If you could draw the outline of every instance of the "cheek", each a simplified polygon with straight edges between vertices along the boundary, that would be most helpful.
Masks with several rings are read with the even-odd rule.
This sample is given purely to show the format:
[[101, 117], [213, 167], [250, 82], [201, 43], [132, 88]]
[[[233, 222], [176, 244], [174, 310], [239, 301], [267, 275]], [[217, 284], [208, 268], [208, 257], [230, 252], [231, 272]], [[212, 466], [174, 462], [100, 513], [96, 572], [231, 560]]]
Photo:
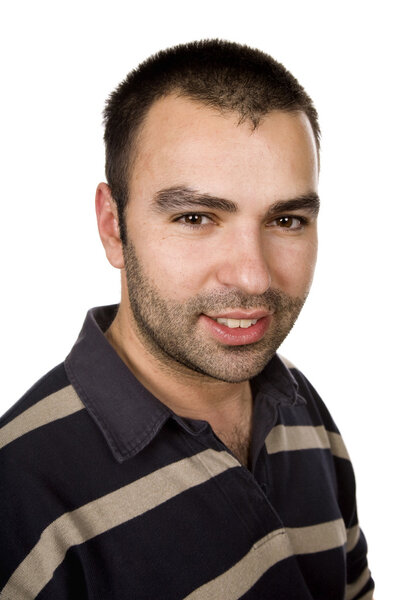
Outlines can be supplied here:
[[147, 275], [154, 281], [161, 294], [172, 300], [181, 301], [194, 296], [202, 291], [208, 276], [208, 267], [207, 254], [203, 245], [181, 240], [172, 236], [163, 237], [159, 236], [156, 243], [150, 242], [148, 238], [144, 244], [143, 239], [136, 249], [137, 254]]
[[277, 244], [276, 248], [272, 248], [271, 264], [272, 280], [272, 287], [278, 287], [292, 296], [301, 297], [309, 291], [313, 276], [316, 263], [317, 251], [317, 242], [316, 238], [304, 241], [300, 240], [283, 244]]

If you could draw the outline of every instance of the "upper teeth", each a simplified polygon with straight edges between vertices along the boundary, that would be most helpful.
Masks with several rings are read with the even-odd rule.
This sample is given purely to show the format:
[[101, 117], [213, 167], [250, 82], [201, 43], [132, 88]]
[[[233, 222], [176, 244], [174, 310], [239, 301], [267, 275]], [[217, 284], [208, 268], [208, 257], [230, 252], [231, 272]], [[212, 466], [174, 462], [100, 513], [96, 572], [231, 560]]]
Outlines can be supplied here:
[[217, 318], [216, 320], [217, 322], [225, 325], [230, 328], [236, 328], [240, 327], [243, 328], [247, 328], [253, 325], [257, 322], [257, 319], [239, 319], [221, 318]]

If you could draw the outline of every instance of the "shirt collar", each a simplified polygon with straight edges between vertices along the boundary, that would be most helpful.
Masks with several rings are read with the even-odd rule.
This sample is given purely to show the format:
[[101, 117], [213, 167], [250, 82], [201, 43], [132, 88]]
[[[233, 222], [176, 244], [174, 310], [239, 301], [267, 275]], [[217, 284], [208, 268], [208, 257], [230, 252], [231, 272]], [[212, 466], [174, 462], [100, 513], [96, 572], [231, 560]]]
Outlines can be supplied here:
[[[70, 381], [82, 401], [104, 436], [115, 458], [121, 463], [135, 455], [153, 440], [169, 418], [174, 418], [190, 432], [195, 433], [192, 421], [190, 426], [156, 398], [143, 386], [124, 363], [105, 337], [104, 333], [110, 325], [116, 314], [119, 305], [112, 305], [89, 310], [78, 338], [65, 362], [65, 367]], [[304, 400], [298, 395], [297, 383], [290, 371], [276, 355], [265, 368], [251, 383], [256, 403], [268, 403], [272, 406], [301, 404]]]

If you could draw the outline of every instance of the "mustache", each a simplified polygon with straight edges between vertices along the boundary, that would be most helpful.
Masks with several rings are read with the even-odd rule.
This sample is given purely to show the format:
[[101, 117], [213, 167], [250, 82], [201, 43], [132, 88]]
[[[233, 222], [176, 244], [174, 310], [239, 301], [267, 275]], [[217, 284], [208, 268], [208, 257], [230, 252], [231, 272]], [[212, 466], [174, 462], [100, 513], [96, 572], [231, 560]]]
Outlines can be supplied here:
[[306, 300], [307, 294], [303, 297], [294, 297], [278, 289], [269, 289], [260, 295], [249, 295], [237, 290], [221, 290], [196, 296], [187, 303], [189, 310], [194, 312], [203, 313], [213, 311], [220, 311], [231, 308], [249, 309], [264, 309], [275, 314], [282, 311], [301, 308]]

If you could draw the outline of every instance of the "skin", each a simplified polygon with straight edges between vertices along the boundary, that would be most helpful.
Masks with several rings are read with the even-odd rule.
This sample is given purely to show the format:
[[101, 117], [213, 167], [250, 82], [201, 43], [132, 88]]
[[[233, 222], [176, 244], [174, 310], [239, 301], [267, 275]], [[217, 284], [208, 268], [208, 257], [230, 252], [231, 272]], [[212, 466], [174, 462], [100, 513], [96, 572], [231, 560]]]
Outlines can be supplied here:
[[[273, 206], [288, 200], [317, 195], [318, 163], [315, 140], [307, 117], [302, 113], [270, 112], [254, 130], [249, 122], [239, 123], [238, 114], [223, 114], [183, 97], [169, 96], [158, 101], [151, 107], [137, 141], [137, 153], [131, 171], [126, 221], [128, 244], [124, 249], [120, 240], [116, 208], [107, 184], [99, 184], [96, 194], [96, 210], [100, 236], [110, 263], [121, 270], [121, 301], [117, 316], [105, 335], [135, 375], [154, 395], [180, 415], [208, 421], [214, 430], [241, 461], [246, 464], [252, 421], [252, 398], [248, 379], [262, 369], [291, 327], [310, 289], [317, 253], [316, 211], [307, 203], [285, 212]], [[241, 350], [213, 335], [209, 320], [201, 312], [213, 317], [241, 312], [245, 318], [257, 310], [263, 311], [269, 321], [263, 335], [257, 342], [243, 344]], [[180, 336], [190, 354], [193, 345], [203, 350], [186, 361], [159, 347], [136, 318], [136, 293], [143, 286], [147, 292], [139, 299], [146, 311], [143, 316], [155, 328], [159, 326], [161, 315], [170, 310], [158, 330], [161, 335], [170, 326], [169, 341]], [[233, 210], [187, 203], [188, 191], [219, 198], [232, 202]], [[170, 206], [170, 191], [159, 211], [158, 192], [178, 188], [179, 206]], [[162, 311], [149, 311], [157, 298], [162, 304]], [[281, 296], [286, 303], [277, 313], [275, 299]], [[203, 356], [211, 357], [206, 365]]]

